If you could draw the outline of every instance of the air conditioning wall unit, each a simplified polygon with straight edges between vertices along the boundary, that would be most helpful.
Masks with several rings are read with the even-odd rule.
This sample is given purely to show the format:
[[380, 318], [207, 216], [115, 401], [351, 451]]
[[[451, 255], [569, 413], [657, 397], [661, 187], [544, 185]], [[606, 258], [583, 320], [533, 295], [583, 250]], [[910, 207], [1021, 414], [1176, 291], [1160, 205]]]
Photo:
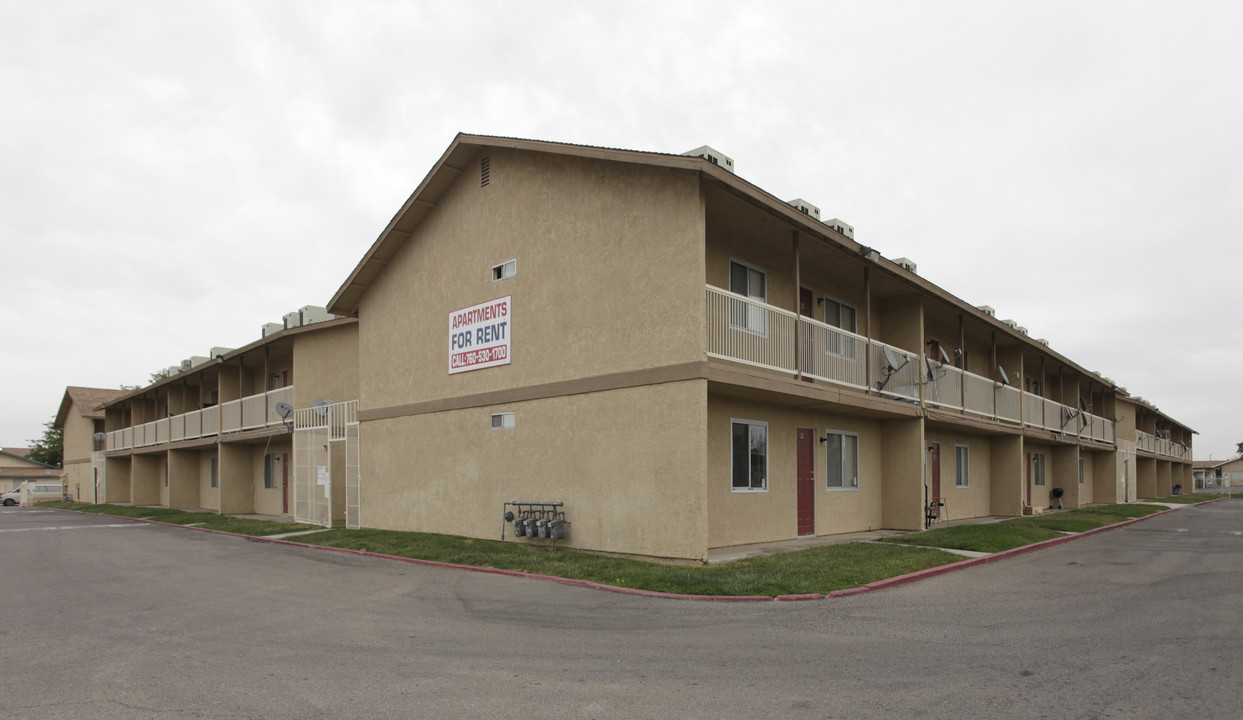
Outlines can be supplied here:
[[212, 359], [225, 355], [226, 355], [236, 349], [234, 348], [217, 346], [211, 348], [209, 352]]
[[208, 362], [210, 359], [209, 357], [201, 356], [193, 356], [187, 360], [182, 362], [188, 362], [190, 367], [196, 367], [203, 364]]
[[165, 369], [165, 374], [170, 377], [179, 373], [182, 372], [182, 368], [178, 365], [174, 365], [176, 366], [171, 366]]
[[821, 213], [820, 209], [809, 202], [801, 198], [792, 199], [787, 203], [801, 212], [814, 218], [820, 221]]
[[734, 172], [734, 160], [717, 150], [709, 146], [705, 145], [681, 154], [684, 156], [701, 157], [713, 164], [718, 166], [732, 173]]
[[300, 327], [302, 323], [301, 319], [301, 315], [299, 311], [293, 311], [285, 314], [283, 317], [283, 324], [285, 329]]
[[285, 327], [283, 323], [276, 323], [265, 323], [262, 327], [262, 337], [266, 337], [277, 332], [283, 331]]
[[842, 220], [836, 218], [824, 221], [827, 226], [850, 239], [855, 240], [855, 228]]
[[894, 259], [893, 262], [899, 266], [912, 273], [917, 274], [917, 267], [916, 263], [908, 258], [902, 257]]

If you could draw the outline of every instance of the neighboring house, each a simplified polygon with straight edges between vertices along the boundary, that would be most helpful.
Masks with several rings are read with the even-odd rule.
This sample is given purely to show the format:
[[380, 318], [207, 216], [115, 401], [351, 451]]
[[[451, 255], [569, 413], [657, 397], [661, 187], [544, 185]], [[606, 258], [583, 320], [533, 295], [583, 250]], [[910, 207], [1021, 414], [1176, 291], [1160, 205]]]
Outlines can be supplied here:
[[54, 421], [54, 427], [62, 429], [63, 466], [65, 470], [66, 491], [74, 501], [91, 503], [102, 502], [97, 496], [97, 489], [102, 481], [103, 466], [101, 453], [104, 444], [101, 438], [105, 428], [103, 404], [126, 394], [126, 390], [69, 386], [66, 390]]
[[[919, 529], [931, 518], [1017, 515], [1060, 502], [1064, 507], [1163, 495], [1190, 481], [1191, 430], [1030, 336], [1016, 322], [996, 320], [991, 308], [972, 306], [916, 274], [910, 260], [891, 261], [854, 240], [854, 229], [839, 220], [819, 221], [819, 210], [803, 200], [784, 202], [732, 173], [732, 161], [707, 147], [683, 156], [459, 134], [330, 301], [328, 311], [359, 318], [361, 498], [357, 525], [498, 538], [505, 502], [559, 502], [572, 526], [566, 543], [591, 550], [700, 560], [717, 547], [884, 528]], [[1050, 284], [1031, 279], [1033, 294]]]
[[18, 488], [26, 481], [36, 481], [45, 482], [51, 479], [60, 480], [63, 475], [63, 469], [30, 459], [25, 456], [29, 453], [29, 448], [0, 448], [0, 493], [7, 492]]
[[335, 319], [316, 308], [302, 308], [303, 319], [264, 327], [264, 337], [239, 349], [213, 348], [209, 356], [186, 359], [168, 378], [105, 402], [106, 428], [104, 462], [107, 501], [239, 514], [293, 515], [296, 503], [328, 514], [331, 504], [324, 490], [331, 488], [338, 492], [337, 507], [344, 507], [343, 484], [328, 485], [328, 473], [344, 474], [346, 459], [343, 447], [323, 448], [319, 455], [306, 451], [326, 480], [298, 498], [291, 483], [293, 456], [291, 433], [295, 414], [284, 409], [298, 407], [302, 414], [335, 421], [325, 407], [334, 401], [357, 398], [358, 376], [357, 321], [351, 318]]
[[1205, 489], [1243, 486], [1243, 455], [1232, 459], [1211, 461], [1195, 461], [1193, 471], [1196, 489]]

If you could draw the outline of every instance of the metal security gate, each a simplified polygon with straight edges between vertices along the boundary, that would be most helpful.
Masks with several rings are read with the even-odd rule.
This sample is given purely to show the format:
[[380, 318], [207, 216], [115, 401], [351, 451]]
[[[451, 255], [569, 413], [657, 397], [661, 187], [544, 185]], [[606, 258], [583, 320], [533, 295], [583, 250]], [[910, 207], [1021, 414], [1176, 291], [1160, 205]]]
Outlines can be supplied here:
[[345, 428], [346, 475], [345, 482], [345, 525], [347, 529], [357, 529], [361, 528], [360, 517], [360, 509], [361, 505], [360, 488], [361, 483], [359, 455], [359, 423], [353, 422], [347, 424]]
[[[331, 528], [335, 517], [345, 515], [347, 527], [357, 527], [358, 508], [358, 400], [339, 403], [317, 402], [311, 408], [295, 409], [293, 446], [294, 462], [294, 521]], [[334, 457], [339, 462], [344, 451], [344, 493], [338, 493], [334, 509], [333, 472]], [[350, 477], [353, 477], [355, 507], [351, 513], [349, 509]], [[345, 498], [344, 508], [341, 501], [342, 494]]]

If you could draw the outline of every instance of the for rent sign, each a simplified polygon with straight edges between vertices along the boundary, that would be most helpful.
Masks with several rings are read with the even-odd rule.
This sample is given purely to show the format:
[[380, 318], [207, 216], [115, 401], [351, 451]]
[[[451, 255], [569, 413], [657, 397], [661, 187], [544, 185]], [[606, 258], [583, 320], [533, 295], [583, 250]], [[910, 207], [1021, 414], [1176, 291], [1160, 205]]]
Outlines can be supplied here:
[[451, 374], [510, 364], [511, 316], [511, 296], [507, 296], [449, 313], [449, 361], [448, 372]]

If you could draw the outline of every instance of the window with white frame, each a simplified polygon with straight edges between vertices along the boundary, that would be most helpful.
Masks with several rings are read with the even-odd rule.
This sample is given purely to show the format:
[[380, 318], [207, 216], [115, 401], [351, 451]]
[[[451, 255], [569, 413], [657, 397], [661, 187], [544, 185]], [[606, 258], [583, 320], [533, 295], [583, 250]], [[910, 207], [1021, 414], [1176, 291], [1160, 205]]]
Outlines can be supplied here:
[[961, 488], [965, 488], [969, 487], [969, 446], [960, 444], [955, 446], [955, 487]]
[[[767, 303], [766, 273], [762, 270], [736, 260], [730, 260], [730, 291], [761, 303]], [[766, 334], [766, 324], [767, 318], [765, 308], [760, 306], [736, 300], [730, 302], [730, 318], [732, 327], [763, 335]]]
[[758, 492], [767, 490], [768, 466], [768, 426], [767, 422], [731, 419], [731, 490], [735, 492]]
[[1041, 453], [1033, 453], [1031, 457], [1032, 466], [1031, 471], [1032, 483], [1036, 486], [1045, 486], [1045, 455]]
[[858, 433], [828, 430], [824, 439], [826, 447], [826, 484], [828, 490], [853, 490], [859, 488]]
[[495, 413], [491, 415], [491, 429], [496, 430], [511, 429], [515, 427], [515, 414], [512, 412], [504, 412], [502, 413]]
[[495, 282], [504, 279], [512, 277], [516, 275], [516, 259], [512, 259], [503, 263], [493, 266], [492, 271], [492, 280]]
[[1085, 459], [1079, 459], [1078, 462], [1079, 480], [1078, 478], [1079, 485], [1086, 485]]
[[[853, 333], [857, 333], [857, 311], [855, 307], [825, 295], [823, 299], [824, 315], [824, 322], [829, 325]], [[857, 358], [856, 338], [843, 336], [835, 333], [830, 333], [826, 345], [827, 351], [831, 354], [849, 359]]]

